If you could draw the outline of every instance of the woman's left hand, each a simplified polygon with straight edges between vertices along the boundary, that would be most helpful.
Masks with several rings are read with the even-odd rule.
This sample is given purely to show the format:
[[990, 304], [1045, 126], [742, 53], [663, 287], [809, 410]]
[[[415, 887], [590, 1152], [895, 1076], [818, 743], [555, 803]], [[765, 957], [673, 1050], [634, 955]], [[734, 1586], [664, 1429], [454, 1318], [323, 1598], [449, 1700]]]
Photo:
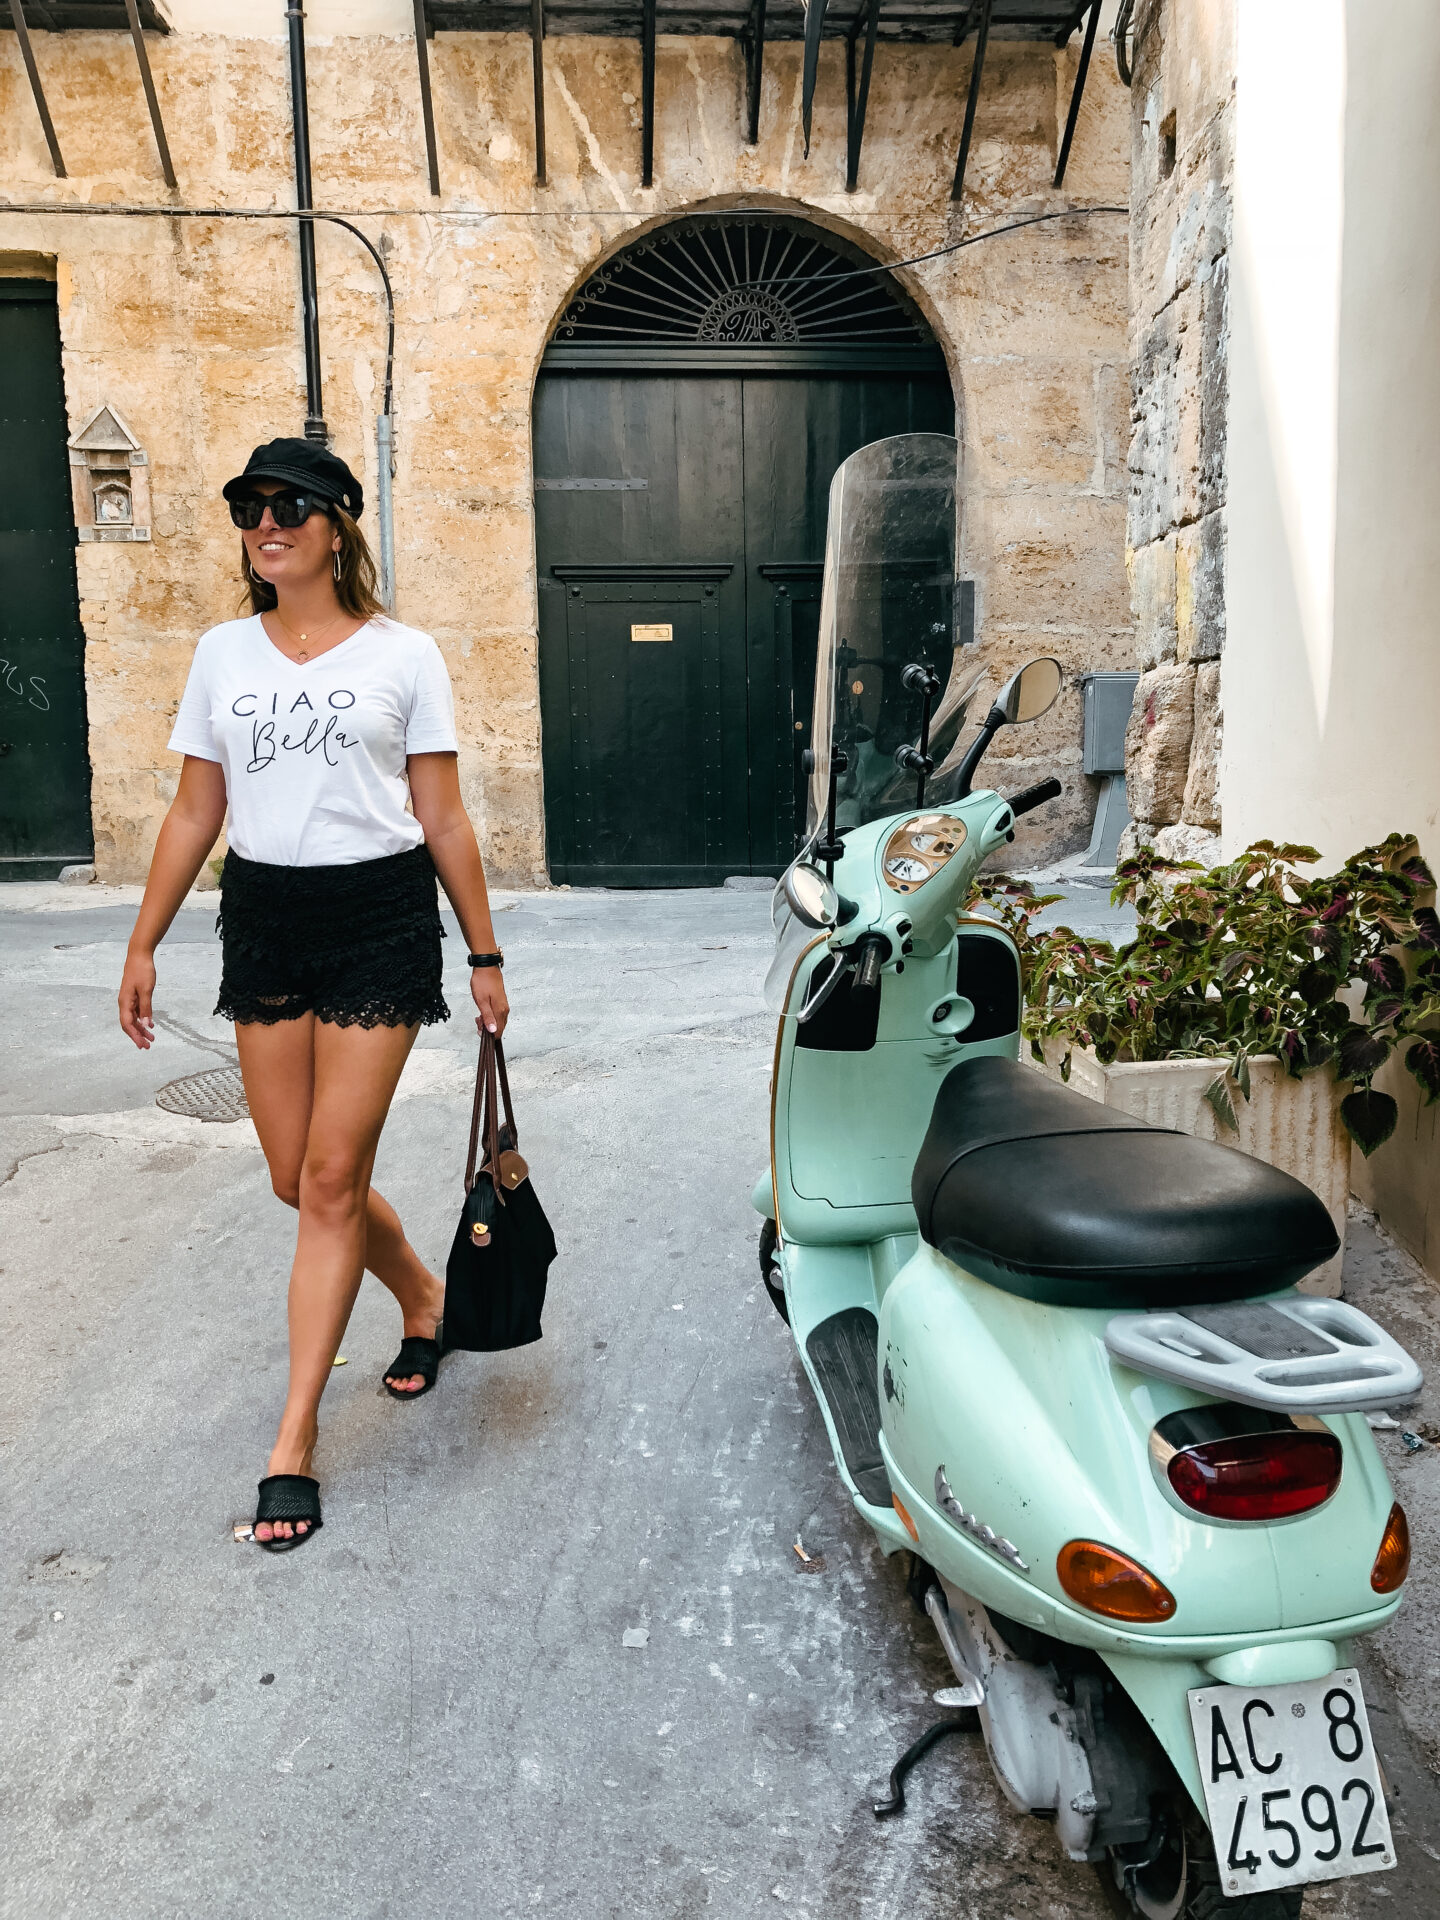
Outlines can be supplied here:
[[471, 977], [472, 996], [478, 1010], [477, 1031], [487, 1031], [497, 1036], [502, 1035], [508, 1018], [509, 1007], [500, 967], [472, 968]]

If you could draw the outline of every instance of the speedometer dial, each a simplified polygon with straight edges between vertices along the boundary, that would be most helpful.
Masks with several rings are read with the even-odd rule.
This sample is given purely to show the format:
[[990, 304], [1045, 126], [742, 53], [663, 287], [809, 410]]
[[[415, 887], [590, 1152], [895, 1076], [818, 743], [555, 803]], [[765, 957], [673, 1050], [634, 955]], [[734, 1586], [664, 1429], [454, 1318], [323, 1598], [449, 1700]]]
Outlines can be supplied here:
[[933, 813], [909, 818], [894, 829], [885, 846], [882, 869], [886, 884], [895, 891], [907, 893], [923, 885], [945, 866], [967, 839], [964, 821], [951, 815]]

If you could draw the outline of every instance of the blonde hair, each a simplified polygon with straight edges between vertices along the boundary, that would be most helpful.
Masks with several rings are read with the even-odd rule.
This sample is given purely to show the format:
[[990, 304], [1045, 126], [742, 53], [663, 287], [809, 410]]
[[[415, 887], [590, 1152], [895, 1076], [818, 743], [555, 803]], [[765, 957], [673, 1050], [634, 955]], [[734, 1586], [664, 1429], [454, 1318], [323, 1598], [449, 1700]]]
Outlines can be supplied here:
[[[325, 503], [324, 510], [340, 537], [335, 582], [336, 597], [343, 611], [352, 617], [370, 619], [385, 612], [379, 597], [376, 567], [365, 537], [354, 518], [337, 505]], [[277, 601], [276, 589], [252, 572], [247, 551], [242, 541], [241, 555], [242, 607], [247, 601], [250, 613], [258, 614], [275, 609]]]

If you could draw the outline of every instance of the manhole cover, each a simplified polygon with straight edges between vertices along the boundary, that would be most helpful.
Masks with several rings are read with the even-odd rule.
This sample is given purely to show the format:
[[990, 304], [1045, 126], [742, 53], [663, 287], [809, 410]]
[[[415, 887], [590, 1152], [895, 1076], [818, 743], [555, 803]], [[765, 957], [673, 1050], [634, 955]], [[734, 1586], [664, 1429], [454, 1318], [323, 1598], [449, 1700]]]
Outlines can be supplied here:
[[240, 1069], [236, 1067], [205, 1071], [174, 1080], [161, 1088], [155, 1096], [157, 1106], [171, 1112], [209, 1122], [232, 1122], [247, 1119], [249, 1115]]

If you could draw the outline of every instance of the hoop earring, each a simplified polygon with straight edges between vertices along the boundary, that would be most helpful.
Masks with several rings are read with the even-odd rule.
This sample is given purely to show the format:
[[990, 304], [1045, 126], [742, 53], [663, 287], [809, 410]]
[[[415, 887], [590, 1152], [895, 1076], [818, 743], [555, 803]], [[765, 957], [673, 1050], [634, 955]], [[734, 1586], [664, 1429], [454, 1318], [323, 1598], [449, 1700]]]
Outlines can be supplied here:
[[247, 560], [247, 572], [250, 582], [255, 585], [263, 587], [270, 584], [256, 573], [251, 562]]
[[341, 567], [340, 554], [337, 552], [332, 555], [333, 563], [333, 574], [335, 583], [338, 585], [341, 579]]

